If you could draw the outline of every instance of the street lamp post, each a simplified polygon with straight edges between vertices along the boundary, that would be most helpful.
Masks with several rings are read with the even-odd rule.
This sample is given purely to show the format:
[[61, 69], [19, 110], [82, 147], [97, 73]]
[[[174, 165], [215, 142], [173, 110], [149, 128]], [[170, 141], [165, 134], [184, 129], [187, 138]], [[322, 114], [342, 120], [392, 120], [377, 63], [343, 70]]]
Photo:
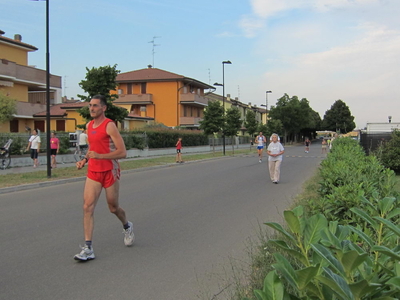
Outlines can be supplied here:
[[224, 74], [224, 65], [227, 64], [232, 64], [231, 61], [227, 60], [229, 61], [224, 61], [222, 62], [223, 72], [223, 105], [223, 112], [224, 120], [223, 137], [223, 154], [225, 157], [225, 91]]
[[51, 176], [51, 163], [50, 136], [50, 64], [49, 41], [49, 4], [50, 0], [46, 0], [46, 131], [47, 147], [46, 151], [47, 161], [47, 177], [50, 178]]
[[[46, 137], [46, 141], [47, 173], [47, 177], [50, 178], [51, 176], [51, 161], [50, 138], [50, 64], [49, 41], [49, 4], [50, 0], [45, 0], [46, 4]], [[41, 1], [39, 0], [32, 0], [35, 1]]]

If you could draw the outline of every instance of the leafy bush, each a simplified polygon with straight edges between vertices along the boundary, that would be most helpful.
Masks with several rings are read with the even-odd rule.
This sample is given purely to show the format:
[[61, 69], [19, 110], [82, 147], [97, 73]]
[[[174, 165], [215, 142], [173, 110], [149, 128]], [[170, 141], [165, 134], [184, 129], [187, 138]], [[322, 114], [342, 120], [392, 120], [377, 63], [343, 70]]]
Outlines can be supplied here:
[[339, 220], [342, 222], [350, 224], [357, 224], [360, 218], [352, 212], [350, 208], [355, 207], [365, 208], [365, 203], [360, 201], [360, 196], [364, 197], [370, 201], [375, 202], [382, 198], [399, 195], [394, 190], [395, 180], [395, 176], [394, 172], [382, 166], [377, 158], [373, 156], [366, 156], [360, 145], [356, 141], [348, 138], [335, 139], [335, 143], [327, 158], [321, 163], [321, 167], [319, 171], [320, 177], [320, 187], [319, 189], [320, 199], [313, 199], [309, 201], [308, 206], [311, 214], [322, 213], [326, 216], [328, 220]]
[[[398, 299], [400, 295], [400, 249], [398, 245], [400, 234], [398, 223], [400, 210], [398, 201], [394, 198], [387, 197], [378, 201], [378, 206], [374, 205], [366, 199], [362, 199], [368, 209], [351, 208], [353, 212], [359, 216], [362, 221], [357, 227], [349, 225], [342, 225], [337, 221], [328, 221], [323, 214], [315, 214], [310, 217], [305, 216], [303, 207], [299, 206], [292, 210], [283, 212], [288, 229], [283, 228], [280, 224], [272, 222], [264, 223], [281, 233], [282, 238], [268, 241], [280, 250], [273, 254], [276, 262], [273, 266], [275, 270], [271, 271], [265, 278], [263, 289], [253, 291], [258, 300], [305, 299]], [[369, 231], [362, 230], [369, 227]]]
[[146, 134], [147, 144], [149, 148], [162, 148], [175, 147], [177, 141], [179, 137], [182, 137], [182, 146], [193, 146], [208, 145], [208, 138], [202, 131], [180, 130], [175, 130], [167, 128], [152, 128], [149, 130], [136, 130], [131, 132], [134, 134]]
[[382, 164], [386, 167], [394, 171], [398, 174], [400, 173], [400, 130], [394, 130], [392, 134], [392, 138], [388, 141], [384, 143], [382, 143], [374, 153]]
[[126, 148], [126, 149], [130, 149], [135, 148], [142, 150], [146, 147], [146, 140], [144, 135], [142, 134], [136, 134], [132, 132], [124, 132], [121, 134], [125, 144]]

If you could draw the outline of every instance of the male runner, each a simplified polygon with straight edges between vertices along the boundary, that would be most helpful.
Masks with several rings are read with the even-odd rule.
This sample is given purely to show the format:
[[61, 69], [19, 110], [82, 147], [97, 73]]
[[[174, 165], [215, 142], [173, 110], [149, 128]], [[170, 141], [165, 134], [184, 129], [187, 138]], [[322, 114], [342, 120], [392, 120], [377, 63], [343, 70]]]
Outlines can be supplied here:
[[257, 143], [257, 148], [259, 161], [261, 164], [262, 160], [262, 156], [264, 145], [265, 142], [266, 144], [266, 140], [265, 136], [262, 135], [262, 132], [259, 132], [259, 134], [255, 139], [255, 143]]
[[104, 116], [107, 106], [106, 98], [101, 95], [95, 95], [90, 101], [89, 108], [91, 117], [94, 119], [87, 124], [89, 148], [85, 158], [75, 164], [79, 170], [88, 162], [88, 170], [87, 177], [84, 189], [84, 202], [83, 206], [84, 218], [84, 226], [85, 246], [81, 247], [82, 251], [74, 256], [74, 260], [87, 261], [95, 258], [92, 244], [92, 240], [94, 225], [94, 210], [102, 190], [104, 187], [107, 201], [110, 212], [116, 215], [123, 225], [124, 240], [125, 246], [131, 246], [134, 241], [133, 224], [127, 220], [125, 212], [118, 204], [120, 168], [117, 159], [126, 157], [126, 151], [124, 142], [114, 122]]

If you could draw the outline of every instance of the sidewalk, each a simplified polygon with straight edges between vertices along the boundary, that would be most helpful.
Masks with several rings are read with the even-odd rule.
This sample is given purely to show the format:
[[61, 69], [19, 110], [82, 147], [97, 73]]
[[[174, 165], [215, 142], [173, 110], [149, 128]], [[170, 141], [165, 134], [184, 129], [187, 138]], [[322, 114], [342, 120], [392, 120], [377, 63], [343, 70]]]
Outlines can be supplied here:
[[[47, 171], [47, 161], [45, 153], [40, 153], [40, 163], [37, 168], [33, 168], [32, 160], [28, 157], [18, 158], [11, 157], [11, 167], [5, 170], [0, 170], [0, 175], [13, 174], [27, 173], [39, 171]], [[155, 158], [165, 156], [169, 156], [174, 157], [176, 154], [176, 148], [168, 148], [166, 149], [155, 149], [151, 150], [147, 149], [143, 150], [128, 150], [128, 158], [123, 159], [119, 162], [133, 160]], [[71, 153], [66, 155], [57, 155], [57, 168], [74, 167], [76, 164], [74, 157]], [[212, 152], [214, 150], [209, 146], [201, 146], [197, 147], [187, 147], [183, 148], [183, 155], [195, 154]], [[235, 149], [250, 149], [250, 144], [243, 144], [235, 147]], [[215, 146], [215, 152], [222, 152], [222, 146]], [[231, 151], [232, 147], [230, 145], [226, 147], [226, 151]], [[16, 164], [24, 164], [21, 166], [12, 166]], [[174, 162], [173, 158], [170, 162]], [[17, 160], [21, 160], [20, 162], [16, 162]]]

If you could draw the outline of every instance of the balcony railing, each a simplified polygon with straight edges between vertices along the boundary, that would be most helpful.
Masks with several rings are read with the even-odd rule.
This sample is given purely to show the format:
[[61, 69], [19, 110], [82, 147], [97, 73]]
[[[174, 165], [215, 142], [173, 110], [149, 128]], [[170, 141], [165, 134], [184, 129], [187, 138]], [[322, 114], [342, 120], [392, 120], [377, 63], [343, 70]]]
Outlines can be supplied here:
[[197, 95], [199, 94], [187, 93], [183, 93], [185, 94], [180, 94], [180, 101], [181, 103], [197, 105], [198, 106], [207, 106], [208, 104], [208, 99], [203, 96]]
[[[30, 86], [41, 86], [46, 85], [46, 71], [32, 67], [20, 65], [14, 62], [8, 61], [4, 59], [0, 59], [0, 79], [3, 75], [3, 77], [8, 79], [14, 82], [21, 82], [26, 84]], [[50, 86], [56, 88], [61, 88], [61, 77], [54, 75], [50, 75]]]
[[180, 126], [191, 125], [199, 126], [200, 124], [199, 122], [203, 119], [199, 117], [180, 117]]
[[119, 98], [115, 100], [115, 103], [122, 103], [141, 104], [152, 104], [152, 94], [118, 94]]

